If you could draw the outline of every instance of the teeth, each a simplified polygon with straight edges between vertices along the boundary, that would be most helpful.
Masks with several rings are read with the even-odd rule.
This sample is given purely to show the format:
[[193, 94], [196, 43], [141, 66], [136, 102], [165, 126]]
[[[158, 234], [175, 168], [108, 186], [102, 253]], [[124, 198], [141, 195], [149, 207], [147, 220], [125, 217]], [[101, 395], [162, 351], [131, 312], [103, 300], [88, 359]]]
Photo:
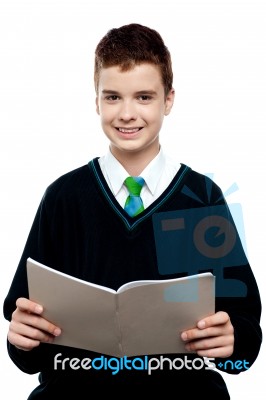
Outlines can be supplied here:
[[123, 133], [135, 133], [139, 131], [139, 128], [126, 129], [124, 128], [119, 128], [119, 131]]

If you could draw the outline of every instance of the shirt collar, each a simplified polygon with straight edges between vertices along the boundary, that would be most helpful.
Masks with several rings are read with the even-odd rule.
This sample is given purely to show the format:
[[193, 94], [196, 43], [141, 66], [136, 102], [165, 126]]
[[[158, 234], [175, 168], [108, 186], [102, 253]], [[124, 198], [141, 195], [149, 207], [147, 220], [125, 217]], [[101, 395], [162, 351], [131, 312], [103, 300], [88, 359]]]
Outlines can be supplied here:
[[[130, 175], [128, 173], [120, 163], [113, 155], [109, 149], [107, 153], [104, 158], [104, 164], [107, 175], [113, 192], [116, 197], [123, 184], [125, 179]], [[159, 182], [166, 163], [165, 156], [161, 148], [158, 154], [147, 166], [140, 175], [144, 179], [148, 189], [153, 195]]]
[[163, 170], [164, 170], [166, 161], [165, 156], [161, 148], [158, 154], [147, 166], [142, 172], [141, 175], [145, 181], [146, 184], [152, 195], [154, 195], [157, 186], [160, 180]]
[[128, 177], [128, 173], [120, 163], [113, 155], [109, 149], [107, 153], [104, 158], [104, 165], [113, 194], [116, 196], [123, 184], [125, 179]]

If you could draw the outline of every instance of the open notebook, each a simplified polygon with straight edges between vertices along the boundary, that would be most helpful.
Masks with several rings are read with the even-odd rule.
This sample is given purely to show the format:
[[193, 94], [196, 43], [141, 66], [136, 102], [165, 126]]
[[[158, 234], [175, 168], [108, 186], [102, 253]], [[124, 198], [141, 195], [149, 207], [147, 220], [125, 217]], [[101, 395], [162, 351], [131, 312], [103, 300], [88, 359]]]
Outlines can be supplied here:
[[180, 338], [180, 332], [186, 329], [194, 327], [199, 320], [214, 313], [215, 307], [215, 277], [210, 273], [204, 273], [183, 278], [151, 281], [136, 281], [127, 283], [120, 287], [118, 291], [78, 279], [52, 269], [29, 258], [27, 262], [27, 267], [29, 294], [30, 299], [40, 304], [44, 307], [43, 317], [57, 325], [62, 329], [62, 334], [54, 339], [55, 344], [90, 350], [103, 354], [116, 357], [174, 353], [189, 353], [185, 349], [184, 344]]

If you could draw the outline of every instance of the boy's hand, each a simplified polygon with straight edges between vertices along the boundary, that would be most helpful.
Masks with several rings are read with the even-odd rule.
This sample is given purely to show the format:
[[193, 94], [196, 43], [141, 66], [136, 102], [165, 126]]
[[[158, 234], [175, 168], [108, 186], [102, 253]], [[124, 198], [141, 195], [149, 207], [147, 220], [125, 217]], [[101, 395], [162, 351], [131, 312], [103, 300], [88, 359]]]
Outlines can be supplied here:
[[231, 323], [229, 315], [225, 312], [220, 311], [210, 316], [205, 318], [197, 323], [197, 327], [186, 331], [182, 332], [181, 337], [184, 342], [186, 342], [186, 349], [190, 351], [195, 351], [200, 356], [214, 358], [219, 357], [224, 358], [232, 355], [234, 348], [234, 329]]
[[43, 307], [25, 298], [19, 298], [16, 303], [17, 308], [12, 315], [12, 319], [9, 326], [8, 337], [9, 342], [21, 350], [28, 351], [38, 346], [42, 342], [47, 343], [51, 343], [55, 336], [59, 336], [61, 333], [60, 329], [42, 317]]

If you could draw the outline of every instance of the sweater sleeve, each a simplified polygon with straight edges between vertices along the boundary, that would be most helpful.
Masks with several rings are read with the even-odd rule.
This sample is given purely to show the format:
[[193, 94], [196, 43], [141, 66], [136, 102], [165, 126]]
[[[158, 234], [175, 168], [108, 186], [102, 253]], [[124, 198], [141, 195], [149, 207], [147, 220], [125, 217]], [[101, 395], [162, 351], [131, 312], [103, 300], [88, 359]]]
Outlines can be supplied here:
[[[45, 195], [44, 194], [39, 206], [34, 220], [23, 252], [16, 271], [8, 293], [5, 299], [3, 309], [4, 317], [9, 321], [11, 321], [13, 311], [16, 309], [16, 300], [21, 297], [29, 298], [26, 267], [27, 258], [30, 257], [44, 263], [49, 264], [53, 257], [53, 249], [52, 242], [50, 239], [50, 229], [47, 216]], [[41, 345], [37, 348], [30, 351], [26, 351], [20, 350], [7, 341], [7, 349], [10, 357], [15, 364], [24, 372], [32, 374], [39, 371], [45, 367], [44, 363], [47, 362], [47, 356], [51, 348], [46, 345]], [[47, 354], [47, 348], [49, 349]]]
[[[222, 268], [222, 276], [216, 277], [216, 287], [220, 291], [220, 295], [216, 297], [216, 311], [224, 311], [228, 313], [234, 328], [234, 336], [235, 338], [233, 354], [227, 358], [217, 358], [215, 362], [217, 369], [230, 374], [238, 374], [245, 371], [253, 365], [259, 353], [262, 341], [262, 331], [260, 323], [261, 315], [261, 299], [257, 283], [255, 277], [244, 250], [235, 220], [234, 220], [229, 207], [226, 202], [219, 187], [214, 185], [226, 208], [228, 221], [233, 225], [236, 235], [236, 239], [235, 243], [239, 244], [235, 256], [229, 257], [231, 264]], [[225, 288], [230, 289], [224, 296]], [[243, 368], [244, 364], [248, 368]]]
[[[249, 263], [243, 266], [231, 268], [225, 272], [225, 279], [240, 279], [246, 284], [247, 288], [246, 296], [240, 297], [216, 298], [216, 311], [226, 311], [229, 315], [232, 324], [234, 328], [234, 333], [235, 341], [233, 354], [227, 358], [217, 358], [215, 362], [217, 368], [224, 372], [231, 374], [238, 374], [245, 371], [250, 368], [255, 361], [259, 353], [262, 341], [262, 332], [260, 324], [261, 312], [261, 303], [260, 296], [257, 284]], [[247, 368], [242, 367], [245, 364]]]

